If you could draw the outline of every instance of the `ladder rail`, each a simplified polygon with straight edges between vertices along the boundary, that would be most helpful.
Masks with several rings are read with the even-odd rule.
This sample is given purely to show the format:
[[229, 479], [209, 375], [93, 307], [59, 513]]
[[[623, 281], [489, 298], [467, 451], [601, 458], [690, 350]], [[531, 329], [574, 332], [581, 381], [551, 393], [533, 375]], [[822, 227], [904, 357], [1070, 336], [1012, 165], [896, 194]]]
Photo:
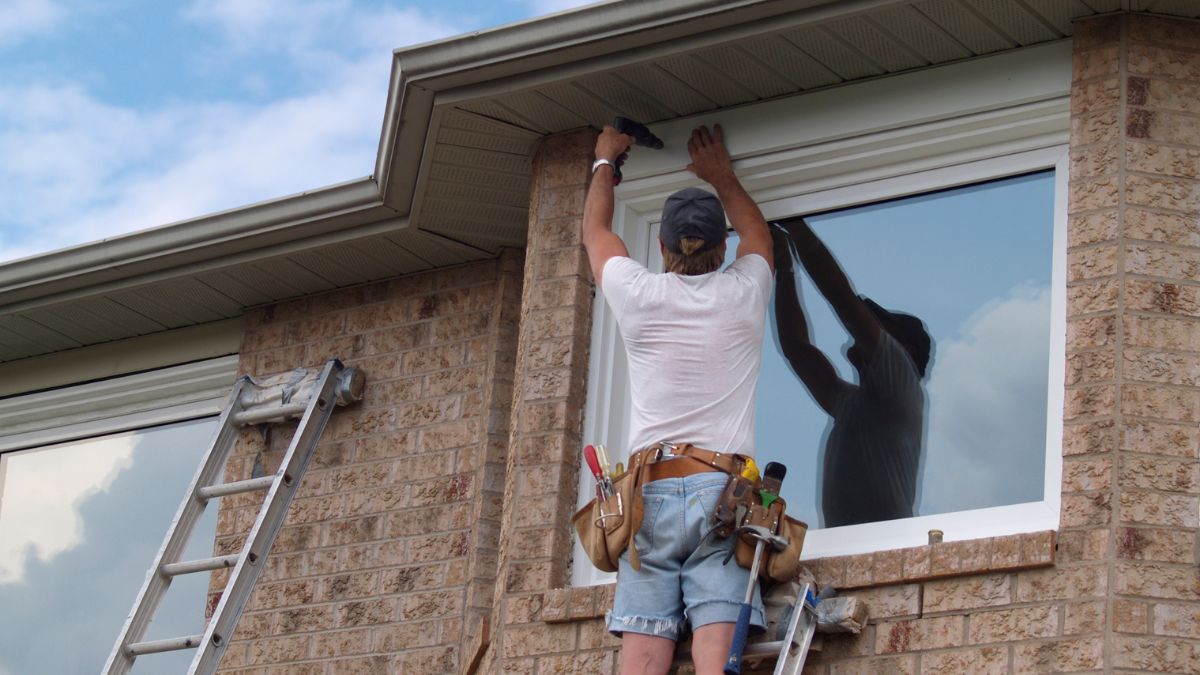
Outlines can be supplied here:
[[[126, 675], [130, 670], [136, 657], [127, 652], [130, 646], [141, 641], [171, 582], [171, 577], [164, 577], [160, 571], [163, 564], [177, 563], [204, 509], [204, 504], [193, 497], [198, 487], [212, 484], [218, 471], [223, 470], [225, 462], [239, 435], [239, 429], [231, 424], [233, 416], [241, 411], [241, 393], [247, 378], [239, 378], [230, 394], [229, 401], [221, 415], [210, 444], [189, 486], [139, 591], [102, 671], [102, 675]], [[222, 458], [219, 462], [212, 462], [214, 457]]]
[[319, 387], [312, 393], [298, 427], [281, 462], [274, 481], [264, 500], [264, 505], [250, 531], [188, 671], [188, 675], [212, 675], [216, 670], [231, 640], [233, 631], [265, 566], [265, 561], [283, 524], [291, 502], [339, 398], [338, 387], [343, 385], [336, 376], [342, 372], [341, 363], [331, 359], [320, 374]]

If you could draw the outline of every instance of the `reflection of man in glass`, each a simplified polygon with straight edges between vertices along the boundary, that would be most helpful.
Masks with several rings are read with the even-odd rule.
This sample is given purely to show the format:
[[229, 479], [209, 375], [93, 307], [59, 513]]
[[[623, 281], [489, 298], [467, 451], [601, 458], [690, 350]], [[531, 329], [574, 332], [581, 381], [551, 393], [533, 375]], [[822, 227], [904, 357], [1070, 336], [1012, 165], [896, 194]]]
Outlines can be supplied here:
[[[818, 404], [833, 418], [826, 444], [822, 480], [822, 508], [825, 528], [913, 516], [922, 443], [924, 396], [921, 385], [929, 359], [931, 340], [920, 318], [886, 310], [856, 292], [835, 258], [801, 218], [776, 226], [774, 253], [777, 271], [775, 303], [777, 328], [783, 354]], [[858, 385], [843, 381], [827, 357], [811, 342], [807, 322], [800, 303], [792, 270], [792, 250], [853, 339], [845, 356], [858, 372]]]

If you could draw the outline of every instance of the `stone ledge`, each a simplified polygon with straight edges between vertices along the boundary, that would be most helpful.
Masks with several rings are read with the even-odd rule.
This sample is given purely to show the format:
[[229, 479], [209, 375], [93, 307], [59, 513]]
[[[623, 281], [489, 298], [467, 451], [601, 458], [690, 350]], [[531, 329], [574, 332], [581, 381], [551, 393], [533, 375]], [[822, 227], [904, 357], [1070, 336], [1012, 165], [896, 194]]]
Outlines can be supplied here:
[[[802, 561], [822, 585], [829, 584], [841, 591], [921, 582], [951, 577], [1014, 571], [1054, 566], [1056, 557], [1056, 531], [1045, 531], [1015, 535], [942, 543], [856, 555], [824, 558]], [[554, 589], [545, 592], [538, 620], [549, 623], [558, 623], [603, 618], [612, 604], [615, 584]]]
[[829, 584], [840, 590], [856, 589], [916, 582], [958, 576], [1012, 571], [1053, 566], [1055, 562], [1056, 540], [1055, 530], [1015, 535], [941, 543], [865, 554], [825, 558], [803, 561], [822, 585]]

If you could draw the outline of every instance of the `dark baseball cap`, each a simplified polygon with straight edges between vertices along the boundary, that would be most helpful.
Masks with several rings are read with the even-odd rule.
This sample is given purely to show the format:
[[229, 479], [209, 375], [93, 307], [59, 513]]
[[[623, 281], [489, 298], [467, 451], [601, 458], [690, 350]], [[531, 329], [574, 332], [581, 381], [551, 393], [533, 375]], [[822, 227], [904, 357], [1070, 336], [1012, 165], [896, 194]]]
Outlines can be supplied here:
[[680, 240], [685, 237], [695, 237], [703, 240], [707, 243], [700, 251], [710, 250], [722, 244], [726, 238], [726, 223], [724, 210], [718, 198], [711, 193], [700, 188], [692, 187], [678, 191], [667, 198], [663, 209], [659, 236], [665, 248], [675, 253], [681, 253]]
[[926, 373], [930, 356], [932, 341], [922, 321], [917, 317], [909, 314], [887, 310], [865, 296], [859, 296], [864, 302], [880, 323], [882, 328], [892, 335], [909, 354], [913, 360], [919, 376], [924, 377]]

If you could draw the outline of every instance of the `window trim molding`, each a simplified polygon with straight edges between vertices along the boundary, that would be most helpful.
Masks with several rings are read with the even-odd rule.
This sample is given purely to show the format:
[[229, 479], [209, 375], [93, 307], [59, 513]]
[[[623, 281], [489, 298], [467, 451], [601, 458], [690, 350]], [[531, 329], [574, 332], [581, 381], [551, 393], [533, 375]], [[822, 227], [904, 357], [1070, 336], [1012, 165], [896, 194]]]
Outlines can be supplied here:
[[[805, 559], [902, 548], [925, 543], [927, 529], [942, 528], [948, 541], [1058, 529], [1060, 513], [1065, 343], [1066, 194], [1069, 156], [1069, 56], [1068, 52], [1053, 63], [1025, 60], [1023, 68], [1067, 71], [1055, 81], [1043, 96], [981, 110], [978, 101], [965, 96], [935, 98], [921, 115], [927, 122], [908, 123], [901, 119], [891, 128], [760, 152], [730, 145], [739, 177], [768, 219], [848, 207], [1047, 169], [1056, 169], [1051, 287], [1051, 336], [1047, 409], [1046, 479], [1043, 502], [945, 514], [995, 520], [997, 509], [1013, 511], [1015, 525], [968, 533], [958, 519], [927, 515], [905, 520], [901, 536], [848, 541], [843, 528], [809, 531]], [[624, 355], [617, 327], [600, 293], [593, 304], [593, 325], [583, 431], [584, 442], [607, 442], [615, 448], [623, 444], [630, 403]], [[671, 192], [696, 183], [692, 175], [678, 166], [668, 171], [627, 179], [618, 187], [613, 229], [625, 242], [632, 258], [662, 264], [653, 233], [663, 201]], [[863, 89], [874, 88], [881, 96], [871, 101], [878, 110], [889, 110], [889, 97], [912, 96], [912, 92], [885, 80], [820, 94], [845, 97], [843, 105], [862, 105]], [[749, 123], [757, 109], [769, 107], [771, 119], [758, 127], [774, 128], [791, 114], [800, 119], [809, 97], [802, 96], [727, 112]], [[571, 583], [582, 586], [611, 581], [615, 576], [594, 570], [577, 544]], [[579, 505], [584, 504], [593, 491], [586, 471], [580, 471]], [[989, 73], [992, 79], [1011, 81], [1013, 71], [1000, 68]], [[948, 74], [956, 68], [978, 68], [978, 61], [939, 69]], [[876, 524], [890, 532], [897, 529], [897, 521]], [[806, 137], [821, 137], [821, 130], [805, 129]], [[736, 129], [734, 121], [724, 119], [727, 128]], [[867, 525], [866, 536], [877, 536]], [[935, 517], [941, 525], [927, 523]]]
[[0, 452], [19, 450], [216, 414], [220, 412], [237, 375], [238, 356], [231, 355], [31, 394], [0, 399]]

